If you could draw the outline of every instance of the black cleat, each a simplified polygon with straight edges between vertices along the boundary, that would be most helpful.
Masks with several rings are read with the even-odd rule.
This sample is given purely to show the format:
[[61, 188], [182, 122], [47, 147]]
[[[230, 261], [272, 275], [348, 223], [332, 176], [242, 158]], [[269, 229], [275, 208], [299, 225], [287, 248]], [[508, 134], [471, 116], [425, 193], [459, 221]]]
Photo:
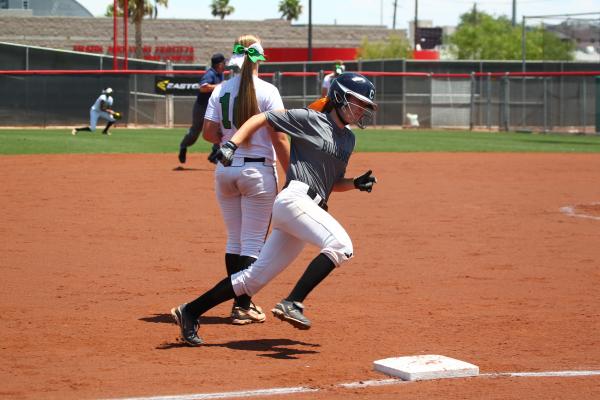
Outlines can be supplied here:
[[180, 329], [181, 336], [184, 342], [191, 346], [198, 346], [204, 343], [197, 333], [199, 326], [198, 320], [191, 317], [187, 314], [185, 308], [187, 304], [183, 304], [179, 306], [171, 309], [171, 314], [177, 325], [179, 325]]
[[295, 301], [294, 302], [283, 300], [279, 303], [271, 310], [274, 316], [283, 321], [287, 322], [291, 324], [296, 328], [303, 330], [310, 329], [311, 325], [310, 320], [306, 318], [303, 314], [304, 307], [302, 303]]
[[187, 148], [180, 148], [180, 149], [179, 153], [178, 158], [180, 162], [180, 163], [185, 164], [186, 162]]

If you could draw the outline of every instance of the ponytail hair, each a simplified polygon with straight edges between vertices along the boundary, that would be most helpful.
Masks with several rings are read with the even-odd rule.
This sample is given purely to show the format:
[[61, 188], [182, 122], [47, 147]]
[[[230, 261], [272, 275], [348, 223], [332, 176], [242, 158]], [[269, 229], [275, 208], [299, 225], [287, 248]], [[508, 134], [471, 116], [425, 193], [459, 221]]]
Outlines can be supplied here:
[[[259, 113], [259, 110], [253, 76], [255, 71], [258, 67], [257, 63], [251, 61], [250, 57], [246, 54], [241, 68], [239, 90], [234, 106], [234, 122], [237, 128], [241, 127], [250, 117]], [[243, 46], [247, 48], [255, 43], [260, 42], [259, 37], [252, 35], [243, 35], [238, 38], [235, 44]]]

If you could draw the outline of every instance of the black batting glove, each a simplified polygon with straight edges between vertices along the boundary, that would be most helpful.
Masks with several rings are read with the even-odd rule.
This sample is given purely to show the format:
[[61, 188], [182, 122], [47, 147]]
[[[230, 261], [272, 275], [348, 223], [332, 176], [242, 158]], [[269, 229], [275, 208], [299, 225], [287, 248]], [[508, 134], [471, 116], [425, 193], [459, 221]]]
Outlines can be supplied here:
[[220, 161], [223, 166], [230, 166], [233, 160], [234, 154], [238, 147], [234, 142], [228, 141], [222, 146], [218, 149], [215, 158]]
[[220, 148], [221, 147], [217, 144], [213, 144], [211, 151], [211, 152], [207, 158], [210, 163], [216, 164], [218, 163], [217, 156], [218, 151]]
[[376, 178], [373, 176], [371, 176], [373, 170], [370, 170], [363, 174], [357, 177], [353, 181], [354, 187], [360, 190], [360, 191], [364, 191], [371, 192], [374, 184], [377, 182]]

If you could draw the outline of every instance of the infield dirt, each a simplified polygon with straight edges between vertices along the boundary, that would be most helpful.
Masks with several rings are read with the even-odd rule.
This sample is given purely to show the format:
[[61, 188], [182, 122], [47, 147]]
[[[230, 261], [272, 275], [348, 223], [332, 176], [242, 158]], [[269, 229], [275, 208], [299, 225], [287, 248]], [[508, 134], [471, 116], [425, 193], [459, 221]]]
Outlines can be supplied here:
[[[176, 153], [160, 155], [61, 155], [0, 157], [1, 280], [0, 305], [0, 398], [82, 399], [191, 394], [307, 385], [321, 389], [316, 393], [281, 396], [292, 399], [435, 399], [600, 399], [600, 376], [569, 378], [481, 378], [423, 382], [364, 389], [343, 389], [337, 383], [387, 378], [372, 370], [373, 360], [403, 355], [440, 354], [478, 364], [482, 373], [574, 370], [600, 370], [600, 220], [571, 217], [559, 212], [566, 204], [597, 214], [600, 197], [600, 156], [591, 154], [405, 154], [361, 153], [352, 157], [347, 175], [357, 175], [371, 168], [379, 182], [371, 194], [359, 192], [333, 193], [329, 210], [344, 225], [354, 242], [355, 258], [334, 273], [307, 298], [305, 311], [315, 326], [309, 331], [298, 331], [268, 315], [267, 323], [243, 327], [229, 325], [230, 303], [220, 305], [202, 318], [200, 334], [208, 344], [194, 349], [178, 343], [178, 329], [170, 320], [169, 308], [194, 298], [224, 277], [224, 229], [213, 190], [213, 166], [205, 161], [205, 154], [191, 153], [187, 169], [177, 170]], [[308, 247], [294, 263], [253, 299], [267, 310], [287, 294], [317, 249]]]

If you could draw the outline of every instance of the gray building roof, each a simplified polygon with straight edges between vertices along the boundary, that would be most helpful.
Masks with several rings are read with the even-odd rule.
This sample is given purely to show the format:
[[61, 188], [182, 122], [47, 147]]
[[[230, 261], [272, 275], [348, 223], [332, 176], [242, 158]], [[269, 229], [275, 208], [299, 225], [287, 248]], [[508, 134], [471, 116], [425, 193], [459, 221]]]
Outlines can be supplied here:
[[[194, 48], [193, 62], [203, 64], [208, 62], [210, 55], [216, 52], [226, 53], [230, 51], [236, 36], [249, 33], [258, 35], [262, 40], [264, 47], [303, 48], [307, 46], [307, 25], [293, 25], [288, 21], [280, 19], [272, 19], [260, 21], [222, 20], [215, 19], [207, 20], [158, 19], [145, 19], [142, 25], [144, 46], [189, 46]], [[0, 14], [0, 42], [5, 42], [68, 50], [75, 50], [78, 45], [100, 47], [105, 54], [113, 42], [113, 18], [76, 18], [54, 17], [41, 18], [37, 17], [12, 18], [4, 17]], [[313, 25], [313, 47], [359, 47], [364, 38], [374, 41], [386, 40], [392, 31], [383, 26]], [[129, 32], [129, 45], [134, 45], [134, 28], [131, 24]], [[404, 36], [405, 32], [396, 31]]]
[[91, 13], [76, 0], [25, 0], [14, 0], [0, 1], [0, 17], [5, 12], [10, 13], [11, 16], [27, 15], [40, 16], [53, 16], [76, 17], [94, 17]]

